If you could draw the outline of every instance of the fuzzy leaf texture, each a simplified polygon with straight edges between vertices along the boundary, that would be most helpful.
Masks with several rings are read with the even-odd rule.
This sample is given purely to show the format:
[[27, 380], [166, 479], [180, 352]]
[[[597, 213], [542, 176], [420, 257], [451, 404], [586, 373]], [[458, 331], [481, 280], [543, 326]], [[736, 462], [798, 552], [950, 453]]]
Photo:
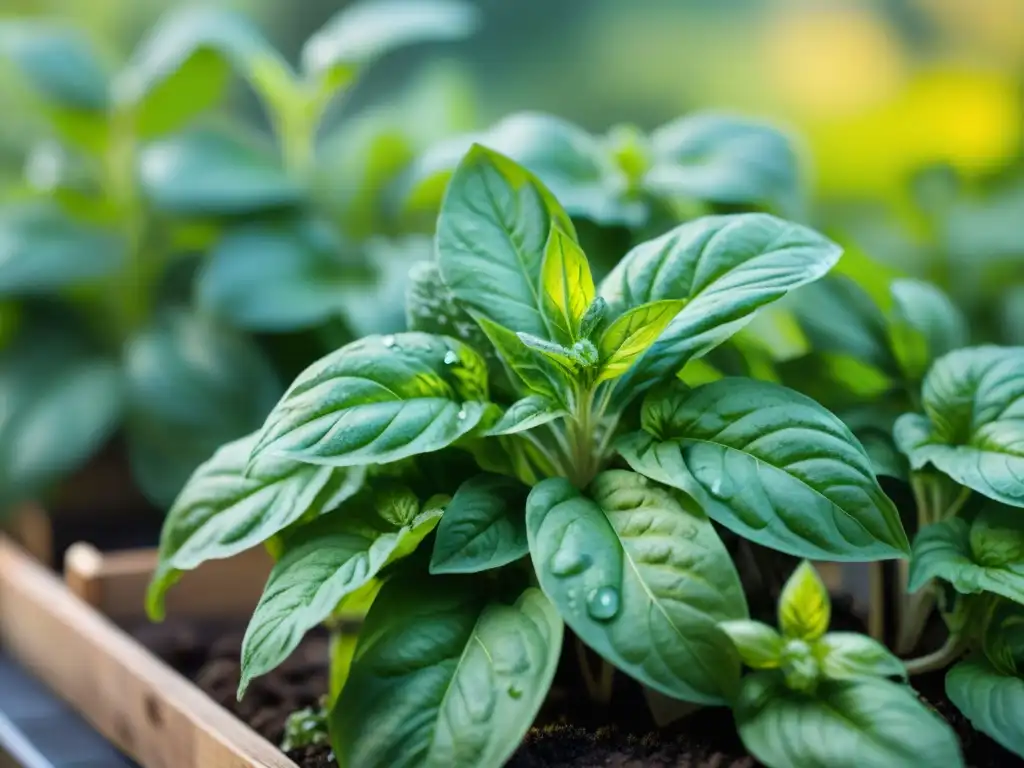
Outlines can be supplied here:
[[725, 547], [703, 513], [631, 471], [613, 470], [599, 474], [584, 496], [563, 478], [548, 479], [535, 486], [527, 501], [527, 529], [532, 559], [539, 583], [570, 627], [588, 646], [631, 677], [671, 697], [703, 703], [721, 703], [730, 699], [738, 684], [739, 656], [719, 626], [719, 622], [747, 618], [747, 607], [739, 580]]
[[752, 541], [802, 558], [844, 561], [878, 560], [904, 556], [910, 549], [896, 509], [877, 483], [870, 460], [861, 445], [838, 418], [802, 394], [772, 383], [739, 378], [725, 378], [689, 391], [680, 386], [648, 396], [642, 410], [642, 431], [623, 435], [616, 447], [635, 471], [690, 494], [713, 519]]

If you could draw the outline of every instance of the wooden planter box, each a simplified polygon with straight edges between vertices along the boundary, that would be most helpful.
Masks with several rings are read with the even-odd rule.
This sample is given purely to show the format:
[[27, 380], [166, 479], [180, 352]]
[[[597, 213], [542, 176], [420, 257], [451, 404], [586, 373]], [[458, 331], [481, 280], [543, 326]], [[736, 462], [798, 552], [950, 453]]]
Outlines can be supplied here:
[[[76, 545], [66, 554], [65, 582], [7, 538], [0, 535], [0, 643], [18, 661], [75, 708], [110, 741], [145, 768], [298, 768], [282, 753], [135, 641], [117, 625], [144, 621], [143, 594], [156, 562], [156, 550], [137, 550], [105, 555], [89, 545]], [[257, 601], [271, 563], [262, 550], [255, 550], [228, 560], [211, 562], [185, 576], [168, 595], [168, 615], [193, 618], [247, 618]]]

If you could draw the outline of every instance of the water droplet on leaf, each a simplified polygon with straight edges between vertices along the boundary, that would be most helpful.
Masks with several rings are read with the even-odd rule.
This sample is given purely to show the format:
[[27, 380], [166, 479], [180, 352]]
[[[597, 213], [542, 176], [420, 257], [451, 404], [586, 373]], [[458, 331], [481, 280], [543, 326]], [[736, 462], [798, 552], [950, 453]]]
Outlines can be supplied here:
[[464, 409], [460, 409], [457, 415], [458, 420], [465, 420], [467, 417], [467, 413], [465, 409], [463, 408]]
[[454, 365], [459, 363], [460, 361], [458, 354], [454, 350], [450, 350], [446, 352], [443, 360], [446, 365]]
[[508, 689], [508, 694], [512, 699], [518, 699], [522, 697], [523, 693], [522, 689], [518, 686], [514, 685], [510, 685]]
[[619, 611], [620, 599], [618, 590], [612, 587], [607, 586], [593, 590], [589, 595], [587, 601], [587, 611], [591, 618], [600, 621], [608, 621], [614, 618]]
[[390, 334], [383, 337], [382, 344], [387, 348], [391, 348], [395, 346], [396, 342], [396, 337]]

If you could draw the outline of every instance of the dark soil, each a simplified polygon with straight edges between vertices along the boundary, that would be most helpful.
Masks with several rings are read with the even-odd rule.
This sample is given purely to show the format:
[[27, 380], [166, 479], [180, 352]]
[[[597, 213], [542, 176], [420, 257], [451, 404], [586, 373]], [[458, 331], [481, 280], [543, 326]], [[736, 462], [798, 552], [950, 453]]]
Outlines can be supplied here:
[[[574, 652], [565, 654], [573, 663], [563, 665], [537, 723], [507, 765], [512, 768], [753, 768], [762, 765], [747, 754], [737, 735], [730, 711], [723, 708], [703, 709], [665, 729], [656, 730], [639, 686], [619, 674], [611, 710], [601, 708], [575, 693], [580, 690]], [[169, 622], [143, 628], [135, 633], [141, 642], [274, 744], [281, 744], [286, 718], [297, 709], [316, 705], [326, 690], [327, 646], [324, 636], [310, 635], [286, 663], [273, 672], [253, 681], [242, 702], [236, 702], [241, 632]], [[944, 695], [943, 671], [913, 679], [923, 700], [950, 722], [960, 738], [968, 768], [1015, 768], [1024, 762], [975, 730]], [[328, 745], [291, 751], [287, 755], [302, 768], [331, 768], [336, 765]], [[856, 630], [855, 622], [842, 622], [842, 611], [836, 611], [838, 621]]]

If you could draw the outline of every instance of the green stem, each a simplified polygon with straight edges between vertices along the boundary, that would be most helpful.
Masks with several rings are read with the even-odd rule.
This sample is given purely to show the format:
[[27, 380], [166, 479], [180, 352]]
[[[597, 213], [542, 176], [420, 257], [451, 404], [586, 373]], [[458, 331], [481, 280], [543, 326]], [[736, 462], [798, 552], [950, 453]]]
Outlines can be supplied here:
[[930, 654], [906, 661], [905, 665], [908, 675], [918, 675], [944, 668], [958, 658], [966, 649], [965, 645], [957, 635], [951, 635], [940, 649]]

